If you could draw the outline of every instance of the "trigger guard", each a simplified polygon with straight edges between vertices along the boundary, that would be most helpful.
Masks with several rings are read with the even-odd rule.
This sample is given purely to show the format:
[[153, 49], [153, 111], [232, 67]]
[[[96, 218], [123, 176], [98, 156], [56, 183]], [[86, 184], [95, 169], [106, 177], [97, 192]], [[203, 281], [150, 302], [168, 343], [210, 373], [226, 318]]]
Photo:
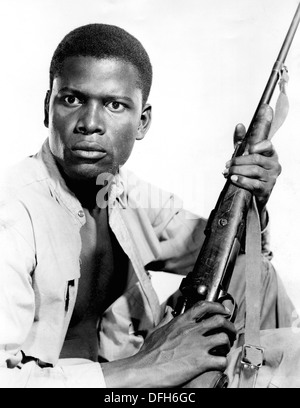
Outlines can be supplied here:
[[236, 318], [237, 310], [238, 309], [237, 304], [234, 299], [230, 294], [226, 293], [226, 294], [221, 296], [218, 300], [218, 302], [222, 304], [226, 301], [228, 300], [231, 301], [231, 302], [233, 306], [231, 312], [231, 314], [229, 318], [230, 321], [234, 322], [235, 318]]

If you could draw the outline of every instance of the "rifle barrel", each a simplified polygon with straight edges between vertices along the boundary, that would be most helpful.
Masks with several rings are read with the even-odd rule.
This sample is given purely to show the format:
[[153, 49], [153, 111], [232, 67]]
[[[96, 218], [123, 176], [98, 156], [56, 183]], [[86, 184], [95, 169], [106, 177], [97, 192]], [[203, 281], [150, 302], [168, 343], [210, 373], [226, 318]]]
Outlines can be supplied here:
[[274, 92], [284, 66], [285, 61], [292, 43], [300, 22], [300, 3], [299, 3], [295, 14], [279, 53], [262, 95], [253, 117], [248, 128], [246, 136], [241, 144], [236, 146], [233, 157], [242, 155], [245, 151], [247, 138], [252, 129], [257, 116], [260, 109], [263, 104], [270, 104], [270, 102]]
[[256, 112], [254, 116], [255, 116], [257, 112], [261, 105], [261, 104], [265, 103], [269, 104], [275, 88], [279, 77], [280, 77], [283, 66], [292, 43], [297, 30], [298, 26], [300, 22], [300, 3], [299, 3], [295, 14], [284, 41], [276, 61], [273, 68], [268, 82], [264, 91]]

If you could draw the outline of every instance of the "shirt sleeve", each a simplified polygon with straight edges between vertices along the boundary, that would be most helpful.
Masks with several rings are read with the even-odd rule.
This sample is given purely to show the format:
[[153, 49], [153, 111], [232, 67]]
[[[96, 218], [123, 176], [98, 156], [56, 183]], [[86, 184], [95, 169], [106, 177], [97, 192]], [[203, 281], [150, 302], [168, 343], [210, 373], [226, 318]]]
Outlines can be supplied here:
[[23, 204], [15, 200], [0, 201], [0, 388], [105, 388], [105, 383], [100, 364], [87, 360], [83, 363], [42, 368], [34, 361], [22, 364], [22, 347], [31, 329], [35, 311], [35, 296], [32, 284], [33, 275], [36, 264], [34, 232], [29, 214]]
[[11, 369], [3, 367], [0, 367], [0, 388], [105, 388], [106, 386], [100, 364], [86, 360], [86, 362], [72, 365], [58, 365], [52, 368], [41, 368], [33, 361], [22, 366], [22, 369], [16, 368]]
[[[169, 203], [164, 204], [154, 220], [153, 226], [160, 242], [161, 252], [159, 259], [151, 264], [149, 269], [157, 270], [161, 270], [187, 275], [192, 269], [205, 239], [205, 230], [207, 223], [207, 219], [194, 214], [182, 207], [180, 199], [172, 194], [169, 197]], [[270, 249], [270, 237], [269, 216], [267, 216], [267, 226], [262, 232], [262, 254], [271, 261], [273, 255]]]
[[192, 213], [182, 208], [182, 204], [178, 197], [171, 194], [168, 198], [169, 201], [164, 203], [154, 219], [153, 224], [154, 229], [160, 243], [160, 255], [158, 259], [150, 265], [149, 269], [158, 270], [163, 270], [169, 272], [173, 272], [185, 275], [191, 270], [197, 258], [205, 238], [204, 232], [207, 223], [206, 219]]
[[12, 200], [7, 202], [1, 202], [0, 207], [0, 366], [6, 365], [9, 367], [15, 367], [19, 362], [21, 357], [20, 350], [21, 346], [25, 341], [30, 330], [34, 317], [34, 292], [32, 286], [32, 274], [35, 264], [34, 238], [30, 220], [21, 203]]

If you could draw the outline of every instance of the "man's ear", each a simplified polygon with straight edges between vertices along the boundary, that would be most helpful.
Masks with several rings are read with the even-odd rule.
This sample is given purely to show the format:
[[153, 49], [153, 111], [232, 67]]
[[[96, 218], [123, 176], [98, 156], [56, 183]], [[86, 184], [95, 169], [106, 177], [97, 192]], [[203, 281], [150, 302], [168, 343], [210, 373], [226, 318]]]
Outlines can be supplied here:
[[136, 139], [136, 140], [140, 140], [143, 139], [147, 132], [150, 127], [152, 115], [152, 106], [149, 104], [145, 104], [145, 105], [142, 112], [138, 129], [138, 133]]
[[52, 91], [48, 90], [45, 97], [44, 104], [44, 124], [48, 129], [49, 123], [49, 107], [51, 92]]

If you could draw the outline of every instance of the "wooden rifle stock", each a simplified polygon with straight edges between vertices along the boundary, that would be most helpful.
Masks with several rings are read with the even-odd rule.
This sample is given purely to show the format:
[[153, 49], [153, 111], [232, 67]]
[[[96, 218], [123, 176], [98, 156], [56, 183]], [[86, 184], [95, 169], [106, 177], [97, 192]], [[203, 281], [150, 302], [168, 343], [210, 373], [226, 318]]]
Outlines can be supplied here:
[[[245, 233], [246, 218], [252, 197], [251, 192], [233, 185], [228, 179], [210, 216], [205, 233], [206, 237], [193, 269], [183, 280], [180, 286], [181, 296], [178, 301], [174, 311], [175, 316], [183, 313], [200, 300], [215, 301], [221, 302], [231, 297], [227, 292], [231, 279], [237, 257], [240, 251], [241, 243]], [[284, 63], [300, 21], [300, 3], [296, 12], [270, 76], [259, 103], [244, 139], [236, 148], [233, 157], [242, 155], [254, 144], [267, 138], [272, 121], [272, 111], [269, 105], [276, 86], [284, 69]], [[228, 386], [228, 380], [225, 374], [213, 371], [205, 373], [200, 376], [202, 387], [224, 388]]]

